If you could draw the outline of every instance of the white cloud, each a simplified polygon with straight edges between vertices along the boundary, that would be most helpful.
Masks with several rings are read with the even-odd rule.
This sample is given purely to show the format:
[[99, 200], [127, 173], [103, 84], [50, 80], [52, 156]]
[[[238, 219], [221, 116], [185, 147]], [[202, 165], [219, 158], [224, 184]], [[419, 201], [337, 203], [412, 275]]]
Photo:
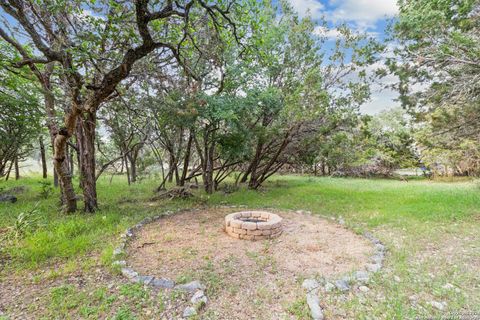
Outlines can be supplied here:
[[341, 22], [345, 21], [349, 22], [353, 22], [362, 27], [367, 28], [372, 26], [379, 20], [396, 15], [398, 12], [397, 0], [330, 0], [329, 5], [335, 9], [326, 11], [324, 6], [320, 0], [290, 0], [291, 4], [301, 17], [305, 17], [309, 11], [313, 18], [320, 18], [321, 15], [325, 15], [327, 19], [336, 22]]
[[332, 29], [327, 28], [322, 26], [318, 26], [314, 29], [313, 33], [321, 37], [325, 37], [325, 38], [333, 40], [344, 37], [344, 36], [339, 30], [334, 28]]
[[336, 8], [333, 11], [326, 15], [327, 19], [337, 22], [346, 21], [352, 21], [362, 28], [366, 28], [371, 27], [379, 20], [396, 15], [398, 12], [397, 0], [331, 0], [330, 4]]
[[[309, 12], [313, 19], [318, 19], [323, 16], [330, 22], [329, 25], [341, 23], [346, 23], [358, 31], [366, 32], [369, 36], [376, 37], [384, 31], [378, 30], [375, 25], [378, 21], [395, 16], [398, 12], [397, 0], [289, 0], [295, 10], [303, 17]], [[361, 106], [361, 112], [369, 114], [375, 114], [383, 110], [401, 105], [397, 100], [399, 93], [389, 87], [399, 81], [394, 75], [388, 75], [372, 84], [372, 91], [371, 100]], [[322, 26], [317, 26], [314, 31], [315, 34], [333, 40], [341, 38], [343, 36], [339, 30], [334, 28], [330, 29]], [[381, 61], [367, 69], [367, 75], [372, 75], [377, 68], [382, 67], [385, 59], [393, 55], [394, 46], [389, 46], [387, 50], [381, 56]], [[328, 3], [328, 9], [321, 3]]]
[[391, 89], [382, 89], [384, 90], [372, 91], [371, 99], [360, 107], [360, 111], [365, 114], [373, 115], [385, 110], [400, 106], [400, 102], [395, 101], [399, 96], [398, 92]]
[[318, 1], [314, 0], [290, 0], [290, 2], [295, 11], [299, 14], [300, 17], [304, 17], [309, 13], [314, 18], [318, 18], [320, 15], [324, 7], [322, 3]]

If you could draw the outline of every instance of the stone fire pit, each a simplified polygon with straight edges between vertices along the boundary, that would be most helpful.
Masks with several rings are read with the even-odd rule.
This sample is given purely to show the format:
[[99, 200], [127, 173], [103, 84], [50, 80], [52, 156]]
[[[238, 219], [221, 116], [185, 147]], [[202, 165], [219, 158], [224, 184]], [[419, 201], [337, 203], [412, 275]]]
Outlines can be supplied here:
[[232, 237], [239, 239], [252, 240], [257, 240], [272, 239], [281, 235], [282, 231], [282, 218], [274, 213], [263, 211], [243, 211], [229, 214], [225, 218], [225, 232]]

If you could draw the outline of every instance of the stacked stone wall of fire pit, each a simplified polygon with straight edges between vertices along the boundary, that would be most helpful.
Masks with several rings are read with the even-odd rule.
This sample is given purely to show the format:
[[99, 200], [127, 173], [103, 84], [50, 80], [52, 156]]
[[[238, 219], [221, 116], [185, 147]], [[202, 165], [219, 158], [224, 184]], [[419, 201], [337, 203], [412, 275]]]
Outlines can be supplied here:
[[263, 211], [244, 211], [240, 212], [237, 212], [230, 214], [225, 217], [225, 232], [232, 237], [239, 239], [252, 240], [262, 240], [275, 238], [281, 235], [282, 231], [282, 218], [274, 213]]

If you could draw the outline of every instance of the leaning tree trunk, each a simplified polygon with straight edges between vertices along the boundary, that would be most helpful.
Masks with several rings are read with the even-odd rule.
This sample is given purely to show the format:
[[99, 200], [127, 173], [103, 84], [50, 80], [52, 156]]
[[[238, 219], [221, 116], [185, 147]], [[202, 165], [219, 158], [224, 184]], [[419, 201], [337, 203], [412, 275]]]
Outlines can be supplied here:
[[[254, 190], [258, 189], [263, 182], [268, 178], [279, 170], [286, 162], [281, 162], [277, 165], [277, 160], [291, 141], [291, 135], [294, 130], [296, 130], [296, 127], [293, 127], [285, 133], [283, 140], [277, 150], [272, 156], [269, 161], [261, 166], [261, 170], [257, 171], [256, 169], [252, 171], [251, 177], [249, 183], [249, 188]], [[258, 166], [259, 163], [255, 164]]]
[[176, 163], [175, 154], [174, 156], [173, 150], [171, 151], [169, 151], [169, 166], [168, 179], [167, 177], [168, 183], [172, 183], [175, 171]]
[[249, 175], [251, 175], [251, 179], [255, 180], [256, 178], [257, 173], [256, 173], [258, 165], [260, 162], [264, 144], [259, 140], [256, 145], [255, 154], [253, 159], [247, 168], [243, 175], [243, 176], [240, 181], [242, 183], [246, 183], [248, 179]]
[[18, 157], [15, 157], [15, 180], [19, 180], [20, 178], [19, 165], [18, 161]]
[[53, 72], [54, 67], [54, 63], [48, 63], [45, 67], [45, 73], [41, 74], [37, 72], [37, 76], [41, 82], [44, 95], [44, 101], [47, 118], [47, 124], [52, 142], [54, 174], [55, 182], [58, 181], [61, 189], [61, 200], [65, 212], [69, 213], [77, 211], [77, 201], [72, 182], [72, 178], [68, 170], [68, 166], [65, 162], [66, 156], [66, 148], [68, 140], [72, 135], [75, 128], [79, 110], [76, 105], [72, 105], [70, 111], [65, 114], [64, 123], [65, 127], [58, 129], [55, 123], [56, 114], [55, 111], [55, 100], [50, 81], [50, 77]]
[[79, 173], [80, 179], [80, 185], [83, 191], [84, 209], [85, 212], [93, 212], [98, 208], [96, 187], [95, 164], [95, 138], [96, 118], [96, 114], [91, 112], [86, 113], [86, 114], [79, 116], [79, 120], [77, 123], [76, 137], [80, 163]]
[[47, 168], [46, 157], [45, 148], [42, 135], [41, 137], [40, 135], [39, 139], [40, 153], [42, 169], [43, 177], [45, 180], [47, 177]]
[[6, 178], [5, 181], [8, 181], [9, 179], [10, 174], [12, 169], [12, 167], [14, 163], [13, 159], [11, 162], [10, 160], [10, 165], [6, 174]]
[[[75, 212], [77, 209], [77, 201], [75, 193], [72, 182], [72, 178], [69, 171], [68, 166], [66, 162], [66, 151], [67, 141], [70, 135], [67, 129], [63, 128], [55, 135], [54, 142], [54, 154], [53, 161], [54, 167], [59, 179], [61, 191], [61, 198], [64, 209], [67, 213]], [[72, 120], [74, 125], [76, 120]]]
[[185, 184], [186, 176], [187, 176], [190, 159], [191, 151], [192, 144], [193, 138], [192, 134], [190, 133], [184, 158], [182, 173], [179, 183], [180, 186], [184, 186]]

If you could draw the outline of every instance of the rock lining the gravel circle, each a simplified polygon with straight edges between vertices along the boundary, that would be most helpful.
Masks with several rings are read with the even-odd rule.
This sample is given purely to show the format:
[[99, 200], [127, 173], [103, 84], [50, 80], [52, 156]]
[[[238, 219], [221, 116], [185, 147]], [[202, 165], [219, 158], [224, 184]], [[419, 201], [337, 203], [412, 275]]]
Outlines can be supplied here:
[[191, 300], [192, 306], [188, 306], [184, 309], [183, 316], [184, 318], [188, 318], [197, 315], [197, 308], [203, 307], [207, 303], [208, 299], [204, 292], [205, 286], [197, 280], [189, 283], [176, 285], [173, 280], [166, 278], [159, 278], [149, 275], [141, 275], [133, 269], [127, 265], [126, 261], [121, 259], [126, 253], [125, 248], [130, 239], [135, 236], [135, 232], [146, 224], [157, 220], [165, 216], [180, 212], [181, 210], [175, 211], [168, 211], [163, 215], [159, 215], [152, 217], [148, 217], [144, 219], [131, 228], [129, 228], [120, 236], [121, 240], [120, 245], [113, 250], [113, 256], [114, 260], [111, 264], [116, 267], [121, 267], [121, 273], [132, 282], [139, 283], [152, 286], [157, 288], [183, 290], [189, 293], [193, 293]]
[[[334, 283], [327, 281], [323, 288], [326, 292], [330, 292], [337, 288], [341, 291], [346, 292], [351, 289], [351, 284], [357, 283], [361, 284], [359, 288], [361, 292], [366, 292], [370, 289], [364, 285], [369, 280], [370, 274], [378, 272], [382, 267], [385, 256], [386, 247], [375, 237], [370, 232], [366, 232], [362, 235], [369, 240], [374, 245], [375, 251], [371, 258], [372, 263], [366, 265], [366, 271], [361, 270], [354, 272], [352, 277], [346, 277], [342, 279], [333, 280]], [[316, 320], [320, 320], [324, 319], [323, 312], [320, 305], [320, 299], [318, 295], [318, 282], [314, 279], [305, 279], [302, 285], [307, 291], [306, 298], [312, 319]], [[331, 218], [333, 220], [337, 222], [341, 225], [345, 225], [345, 221], [341, 216], [339, 219]], [[312, 212], [309, 211], [298, 210], [297, 212], [309, 214]]]
[[[126, 260], [121, 260], [121, 257], [125, 255], [125, 248], [130, 238], [134, 237], [134, 231], [138, 230], [146, 224], [157, 220], [161, 218], [185, 210], [177, 210], [175, 211], [166, 211], [163, 215], [159, 215], [152, 217], [147, 217], [133, 227], [128, 229], [121, 236], [121, 243], [113, 252], [114, 260], [112, 265], [121, 267], [122, 274], [129, 279], [134, 282], [161, 288], [182, 290], [193, 294], [191, 300], [192, 306], [187, 306], [184, 310], [183, 317], [188, 318], [197, 315], [197, 308], [202, 307], [207, 303], [208, 299], [204, 292], [205, 286], [196, 280], [186, 284], [178, 284], [177, 286], [173, 280], [165, 278], [158, 278], [148, 275], [140, 275], [134, 270], [127, 266]], [[385, 256], [386, 248], [380, 241], [369, 232], [366, 232], [362, 235], [369, 240], [374, 245], [375, 251], [374, 255], [370, 259], [372, 263], [366, 265], [367, 271], [361, 270], [354, 272], [352, 277], [346, 277], [342, 279], [333, 280], [334, 285], [329, 281], [322, 287], [318, 281], [314, 279], [306, 279], [301, 286], [307, 290], [306, 298], [312, 319], [317, 320], [324, 320], [323, 310], [320, 305], [319, 291], [321, 287], [326, 292], [331, 292], [335, 287], [344, 292], [351, 290], [351, 284], [357, 283], [361, 284], [362, 292], [368, 291], [368, 287], [366, 287], [362, 284], [368, 282], [370, 274], [378, 272], [382, 267]], [[331, 219], [344, 226], [346, 221], [341, 217], [338, 219], [330, 217]], [[296, 212], [311, 214], [310, 211], [297, 210]], [[245, 207], [247, 206], [221, 206], [229, 208]], [[318, 215], [327, 220], [329, 217]]]

